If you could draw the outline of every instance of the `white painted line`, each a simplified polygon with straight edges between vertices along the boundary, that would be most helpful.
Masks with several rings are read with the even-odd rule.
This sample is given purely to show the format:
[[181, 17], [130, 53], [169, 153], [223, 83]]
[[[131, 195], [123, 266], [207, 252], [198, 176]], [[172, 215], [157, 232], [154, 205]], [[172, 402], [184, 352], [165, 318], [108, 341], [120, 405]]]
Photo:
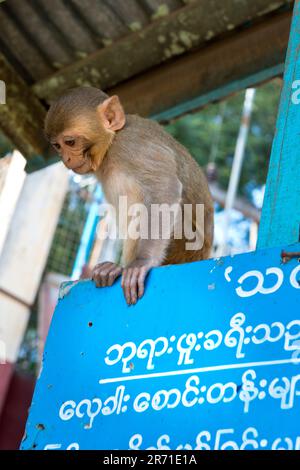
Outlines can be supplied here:
[[293, 358], [289, 359], [270, 361], [251, 362], [245, 363], [230, 364], [224, 365], [216, 366], [182, 370], [157, 373], [144, 374], [138, 375], [124, 376], [112, 378], [100, 379], [98, 384], [103, 384], [121, 382], [135, 380], [154, 378], [183, 375], [217, 371], [221, 370], [236, 369], [242, 368], [255, 367], [288, 364], [300, 364], [300, 359]]

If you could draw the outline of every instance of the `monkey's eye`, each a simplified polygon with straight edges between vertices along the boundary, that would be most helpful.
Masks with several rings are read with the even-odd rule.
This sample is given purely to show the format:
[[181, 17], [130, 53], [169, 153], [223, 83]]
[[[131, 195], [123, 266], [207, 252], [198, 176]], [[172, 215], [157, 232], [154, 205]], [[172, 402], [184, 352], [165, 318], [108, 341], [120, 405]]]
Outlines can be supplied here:
[[71, 139], [66, 141], [65, 140], [65, 144], [68, 146], [73, 147], [75, 144], [75, 139]]
[[53, 146], [56, 150], [60, 150], [60, 144], [58, 143], [54, 143], [52, 144]]

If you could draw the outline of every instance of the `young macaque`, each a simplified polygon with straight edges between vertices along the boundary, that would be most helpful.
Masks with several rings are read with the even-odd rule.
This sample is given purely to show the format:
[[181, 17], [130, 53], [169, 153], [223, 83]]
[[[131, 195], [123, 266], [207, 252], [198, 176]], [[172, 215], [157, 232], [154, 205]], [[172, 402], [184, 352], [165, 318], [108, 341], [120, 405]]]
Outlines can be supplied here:
[[[128, 236], [124, 238], [120, 264], [109, 262], [100, 263], [94, 267], [92, 277], [98, 287], [111, 286], [118, 277], [122, 275], [122, 287], [128, 305], [135, 304], [143, 295], [146, 276], [150, 269], [155, 266], [182, 263], [205, 259], [209, 257], [212, 244], [213, 230], [213, 204], [206, 179], [199, 166], [184, 147], [172, 137], [156, 122], [133, 115], [126, 115], [117, 95], [110, 97], [100, 90], [92, 87], [80, 87], [71, 90], [51, 104], [45, 120], [45, 133], [50, 142], [60, 155], [65, 166], [80, 175], [93, 172], [100, 182], [107, 201], [113, 206], [118, 214], [121, 196], [126, 196], [128, 209], [134, 204], [143, 204], [147, 212], [147, 220], [150, 226], [147, 237]], [[163, 235], [162, 221], [158, 223], [159, 229], [152, 237], [151, 225], [154, 220], [152, 209], [163, 204], [174, 209], [174, 217], [170, 217], [167, 236]], [[194, 245], [190, 243], [192, 239], [184, 232], [180, 238], [177, 230], [185, 224], [186, 220], [190, 223], [193, 236], [197, 241]], [[125, 232], [135, 216], [126, 214], [124, 227], [119, 227], [120, 232]], [[199, 222], [197, 207], [203, 207], [202, 218]], [[190, 210], [185, 218], [185, 209], [188, 205]]]

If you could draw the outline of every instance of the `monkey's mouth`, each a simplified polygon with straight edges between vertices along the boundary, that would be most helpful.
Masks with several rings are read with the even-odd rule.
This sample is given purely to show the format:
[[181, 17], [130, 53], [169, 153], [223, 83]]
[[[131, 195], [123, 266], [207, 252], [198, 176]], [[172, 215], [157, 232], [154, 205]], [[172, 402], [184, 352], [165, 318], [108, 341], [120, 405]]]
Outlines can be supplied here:
[[72, 169], [74, 171], [76, 171], [82, 168], [87, 162], [87, 160], [84, 160], [83, 163], [82, 163], [78, 166]]
[[82, 174], [88, 172], [90, 169], [90, 163], [89, 159], [85, 158], [83, 162], [81, 164], [74, 168], [72, 168], [72, 172], [73, 171], [76, 173]]

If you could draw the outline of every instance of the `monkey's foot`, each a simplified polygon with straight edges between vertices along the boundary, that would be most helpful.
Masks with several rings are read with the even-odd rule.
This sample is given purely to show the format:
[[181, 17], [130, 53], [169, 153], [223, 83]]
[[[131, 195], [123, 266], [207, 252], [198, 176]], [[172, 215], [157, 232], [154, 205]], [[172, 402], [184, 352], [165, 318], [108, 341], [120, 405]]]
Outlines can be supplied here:
[[137, 260], [128, 267], [123, 269], [122, 279], [121, 283], [126, 301], [128, 305], [136, 304], [137, 300], [143, 296], [145, 288], [145, 280], [148, 273], [153, 266], [153, 264], [148, 263], [144, 261], [139, 261]]
[[92, 277], [97, 287], [102, 287], [111, 286], [114, 282], [122, 273], [122, 268], [121, 266], [111, 262], [105, 262], [98, 264], [93, 268]]

